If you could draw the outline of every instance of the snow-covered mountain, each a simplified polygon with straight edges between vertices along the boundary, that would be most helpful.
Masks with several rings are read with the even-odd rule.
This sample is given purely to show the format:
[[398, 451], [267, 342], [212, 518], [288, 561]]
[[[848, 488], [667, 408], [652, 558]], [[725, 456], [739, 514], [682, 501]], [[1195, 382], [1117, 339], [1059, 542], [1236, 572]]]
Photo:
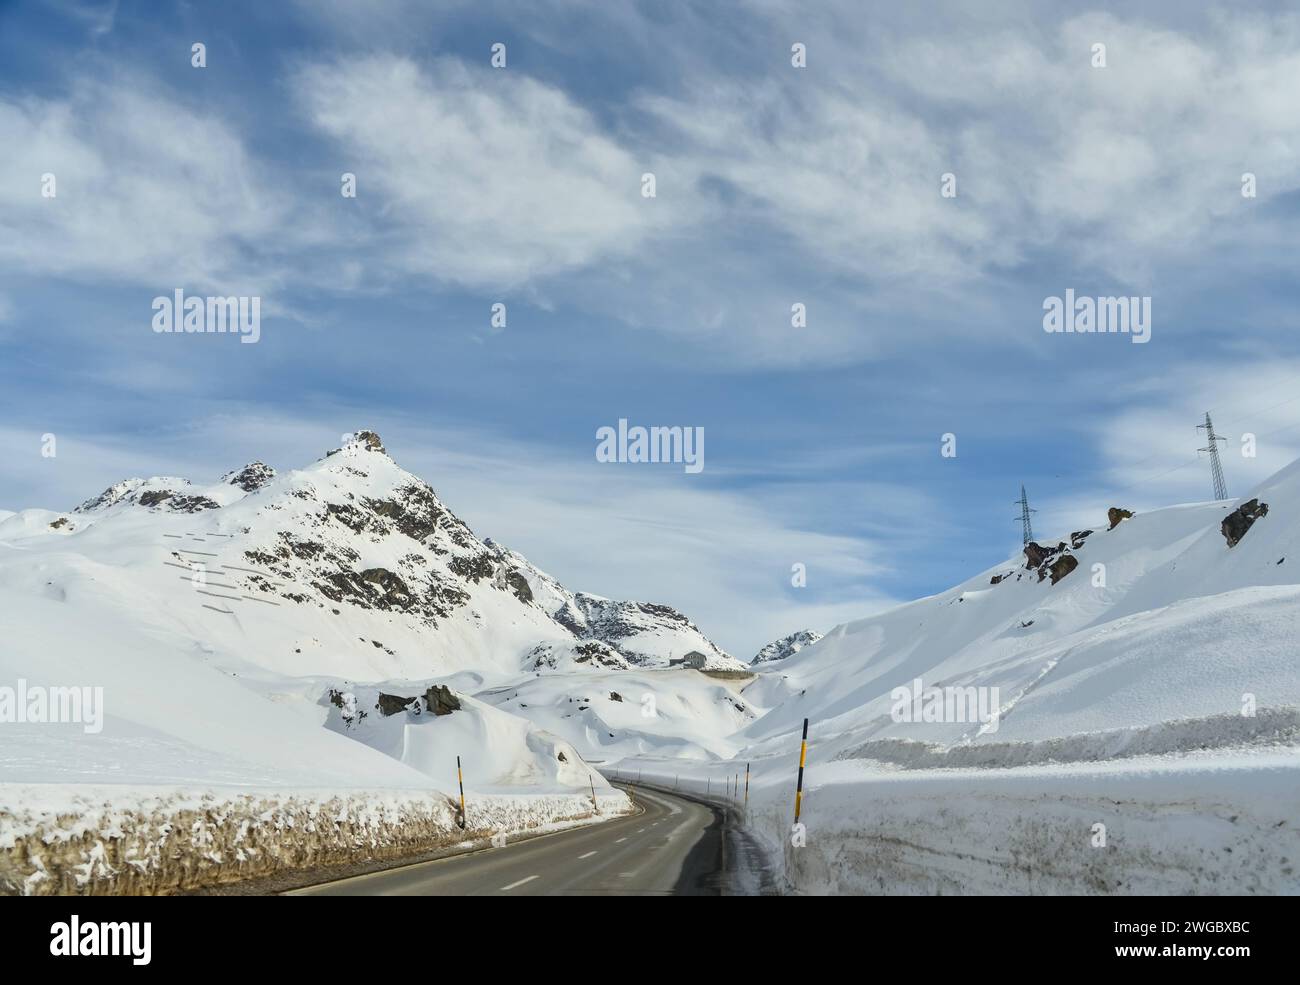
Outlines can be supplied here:
[[[658, 674], [671, 656], [699, 649], [718, 670], [743, 667], [668, 606], [610, 600], [569, 590], [515, 552], [477, 537], [420, 479], [395, 464], [374, 432], [364, 431], [303, 469], [281, 472], [256, 461], [206, 485], [173, 476], [123, 480], [67, 513], [35, 509], [0, 514], [0, 754], [0, 850], [27, 835], [44, 843], [51, 823], [131, 828], [163, 867], [158, 824], [208, 797], [281, 833], [278, 811], [327, 811], [344, 825], [371, 826], [378, 790], [393, 808], [376, 822], [396, 837], [447, 837], [461, 762], [474, 826], [498, 831], [568, 821], [628, 806], [566, 736], [587, 739], [561, 707], [536, 717], [565, 727], [553, 735], [520, 708], [476, 698], [477, 693], [590, 671], [690, 680], [682, 686], [701, 692], [721, 686], [698, 672]], [[52, 724], [40, 715], [14, 721], [14, 706], [30, 693], [90, 694], [103, 688], [96, 721]], [[23, 879], [40, 887], [46, 862], [65, 874], [99, 849], [89, 842], [68, 859], [25, 854]], [[732, 732], [747, 719], [716, 698], [715, 731]], [[78, 791], [88, 776], [113, 788], [82, 799]], [[645, 745], [624, 735], [620, 748], [636, 751]], [[348, 837], [341, 833], [331, 850], [345, 851]]]
[[[795, 730], [806, 716], [855, 741], [907, 738], [942, 744], [1045, 740], [1105, 729], [1138, 728], [1191, 717], [1239, 714], [1248, 694], [1259, 708], [1300, 704], [1300, 663], [1294, 658], [1300, 638], [1300, 462], [1268, 479], [1243, 500], [1174, 506], [1136, 515], [1120, 509], [1098, 509], [1098, 526], [1047, 544], [1029, 544], [1024, 552], [940, 594], [840, 627], [781, 663], [782, 682], [768, 682], [768, 702], [776, 706], [748, 729], [754, 740]], [[1000, 713], [996, 730], [963, 721], [896, 721], [894, 689], [912, 687], [916, 679], [928, 687], [997, 687]]]
[[750, 661], [751, 665], [756, 665], [785, 659], [823, 638], [822, 634], [810, 629], [805, 629], [797, 631], [763, 646]]
[[[1280, 471], [1239, 501], [1189, 504], [1139, 513], [1098, 504], [1096, 527], [1036, 545], [942, 593], [842, 626], [777, 663], [756, 665], [758, 677], [739, 691], [754, 719], [693, 762], [654, 748], [609, 764], [624, 775], [697, 793], [724, 790], [745, 770], [747, 822], [792, 885], [806, 893], [1294, 894], [1300, 890], [1295, 860], [1300, 842], [1300, 507], [1300, 461]], [[807, 843], [792, 850], [792, 787], [798, 774], [805, 778], [800, 823], [807, 827]], [[805, 720], [809, 744], [806, 759], [800, 754]]]
[[742, 667], [685, 617], [667, 605], [610, 600], [569, 590], [517, 553], [475, 535], [422, 480], [402, 469], [388, 456], [377, 434], [360, 430], [349, 443], [303, 469], [282, 474], [256, 461], [207, 486], [172, 477], [124, 480], [65, 515], [29, 510], [5, 522], [0, 540], [21, 539], [23, 549], [44, 555], [55, 533], [65, 579], [98, 564], [113, 569], [117, 591], [132, 598], [125, 610], [144, 618], [184, 622], [208, 645], [234, 647], [268, 670], [291, 674], [331, 674], [358, 680], [426, 678], [470, 669], [489, 675], [595, 667], [614, 669], [666, 666], [671, 656], [698, 649], [717, 670]]

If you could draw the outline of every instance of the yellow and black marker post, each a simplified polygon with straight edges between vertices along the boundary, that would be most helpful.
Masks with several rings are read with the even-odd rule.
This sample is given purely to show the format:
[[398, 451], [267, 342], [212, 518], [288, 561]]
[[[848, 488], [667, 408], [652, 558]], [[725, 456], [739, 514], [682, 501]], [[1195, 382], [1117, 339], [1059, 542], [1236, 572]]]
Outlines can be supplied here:
[[809, 721], [805, 718], [803, 724], [803, 730], [799, 766], [794, 818], [795, 824], [799, 822], [801, 807], [803, 781], [806, 762], [808, 729]]
[[457, 769], [460, 799], [460, 815], [459, 820], [461, 829], [465, 829], [467, 823], [463, 782], [463, 777], [460, 757], [457, 755]]
[[597, 801], [594, 789], [594, 778], [589, 772], [589, 783], [591, 786], [591, 792], [593, 804], [593, 813], [599, 812], [598, 811]]

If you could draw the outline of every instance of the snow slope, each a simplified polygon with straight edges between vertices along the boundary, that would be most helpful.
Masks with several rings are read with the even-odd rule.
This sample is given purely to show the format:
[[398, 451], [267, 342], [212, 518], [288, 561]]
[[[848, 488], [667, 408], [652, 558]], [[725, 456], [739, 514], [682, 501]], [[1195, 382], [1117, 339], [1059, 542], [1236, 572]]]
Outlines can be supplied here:
[[[1300, 627], [1300, 466], [1297, 462], [1251, 493], [1270, 506], [1237, 546], [1229, 548], [1219, 528], [1223, 518], [1236, 504], [1214, 503], [1178, 506], [1132, 517], [1107, 530], [1105, 522], [1068, 552], [1079, 565], [1055, 584], [1026, 568], [1025, 558], [1013, 558], [944, 593], [833, 629], [826, 638], [782, 662], [784, 699], [746, 733], [756, 743], [795, 730], [808, 716], [823, 734], [852, 732], [855, 739], [902, 738], [947, 744], [1032, 739], [1240, 711], [1248, 694], [1260, 708], [1300, 704], [1300, 662], [1294, 658]], [[996, 732], [963, 722], [894, 721], [892, 691], [919, 679], [927, 687], [998, 687], [1001, 715]]]
[[[823, 639], [779, 661], [744, 690], [747, 699], [768, 710], [734, 736], [732, 758], [688, 761], [651, 750], [612, 763], [605, 771], [731, 799], [770, 848], [789, 889], [800, 892], [974, 893], [1300, 893], [1300, 507], [1300, 462], [1278, 472], [1246, 497], [1269, 506], [1233, 547], [1224, 535], [1223, 520], [1244, 502], [1181, 505], [1109, 522], [1007, 560], [946, 592], [835, 628]], [[948, 688], [988, 700], [989, 716], [962, 714], [963, 704], [918, 706], [912, 695]], [[810, 737], [800, 834], [791, 828], [803, 720]], [[735, 780], [751, 769], [748, 801]]]
[[481, 691], [478, 697], [502, 709], [526, 717], [548, 732], [564, 737], [590, 761], [605, 762], [643, 754], [705, 760], [729, 757], [741, 746], [734, 737], [766, 710], [746, 699], [744, 681], [714, 679], [692, 670], [548, 674]]

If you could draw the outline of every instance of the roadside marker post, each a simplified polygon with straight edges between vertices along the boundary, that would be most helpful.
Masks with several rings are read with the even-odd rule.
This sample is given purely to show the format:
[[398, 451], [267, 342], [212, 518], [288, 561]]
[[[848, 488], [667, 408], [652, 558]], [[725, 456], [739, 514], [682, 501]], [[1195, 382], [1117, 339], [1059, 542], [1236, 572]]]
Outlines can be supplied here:
[[750, 765], [747, 761], [745, 775], [744, 798], [744, 806], [747, 808], [749, 790], [750, 772]]
[[594, 778], [589, 772], [589, 783], [591, 786], [591, 792], [593, 804], [593, 813], [598, 813], [598, 806], [594, 788]]
[[463, 785], [463, 776], [461, 763], [461, 759], [457, 755], [457, 770], [460, 799], [460, 828], [465, 829], [467, 825], [464, 790]]
[[799, 765], [794, 819], [796, 824], [799, 822], [801, 810], [802, 790], [806, 762], [808, 729], [809, 721], [806, 717], [803, 723], [803, 730]]

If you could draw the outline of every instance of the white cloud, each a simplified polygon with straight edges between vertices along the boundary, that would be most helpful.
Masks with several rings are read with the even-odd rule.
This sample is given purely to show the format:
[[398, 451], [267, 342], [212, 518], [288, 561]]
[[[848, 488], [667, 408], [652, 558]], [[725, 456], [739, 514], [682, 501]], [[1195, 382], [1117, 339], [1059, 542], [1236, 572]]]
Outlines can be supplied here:
[[376, 55], [305, 66], [295, 75], [294, 87], [313, 124], [336, 141], [346, 168], [357, 175], [358, 195], [382, 198], [385, 233], [373, 242], [373, 264], [393, 264], [429, 278], [480, 286], [505, 287], [633, 253], [651, 232], [683, 213], [680, 201], [642, 198], [641, 176], [658, 168], [653, 156], [635, 153], [606, 134], [590, 114], [561, 91], [515, 70], [497, 70], [442, 57], [423, 68], [405, 57]]
[[[185, 106], [140, 76], [82, 77], [73, 81], [67, 98], [0, 97], [0, 144], [7, 149], [0, 167], [0, 263], [19, 273], [144, 283], [157, 290], [218, 285], [225, 289], [266, 277], [265, 260], [255, 265], [245, 253], [270, 238], [293, 240], [287, 199], [272, 192], [239, 135], [217, 116]], [[54, 175], [56, 197], [42, 197], [42, 175]]]
[[[671, 136], [674, 150], [666, 166], [690, 179], [717, 178], [737, 190], [732, 216], [759, 216], [831, 269], [857, 273], [874, 286], [903, 276], [949, 294], [991, 271], [1033, 260], [1050, 248], [1083, 268], [1129, 283], [1150, 279], [1161, 261], [1201, 256], [1235, 237], [1242, 222], [1268, 221], [1268, 202], [1300, 187], [1300, 123], [1283, 95], [1300, 86], [1300, 22], [1287, 14], [1265, 19], [1228, 16], [1200, 35], [1104, 14], [1091, 14], [1034, 30], [1017, 13], [1015, 25], [998, 22], [941, 33], [840, 28], [855, 23], [842, 4], [837, 16], [799, 25], [798, 38], [810, 37], [810, 68], [798, 71], [775, 61], [758, 76], [723, 75], [707, 57], [699, 58], [680, 93], [643, 93], [638, 102]], [[1259, 174], [1259, 201], [1244, 200], [1240, 193], [1242, 171]], [[940, 197], [940, 175], [956, 174], [958, 198]], [[1108, 67], [1090, 66], [1092, 43], [1107, 43]]]
[[[1225, 360], [1216, 364], [1199, 363], [1165, 370], [1159, 377], [1119, 389], [1112, 395], [1110, 412], [1098, 417], [1092, 436], [1103, 464], [1095, 471], [1057, 476], [1053, 484], [1058, 493], [1043, 498], [1043, 518], [1035, 523], [1046, 538], [1102, 523], [1107, 506], [1146, 510], [1184, 502], [1203, 502], [1213, 498], [1209, 457], [1197, 451], [1207, 445], [1205, 431], [1196, 429], [1210, 410], [1216, 431], [1225, 438], [1219, 448], [1230, 498], [1237, 499], [1277, 471], [1300, 457], [1300, 396], [1294, 387], [1300, 363], [1277, 360]], [[1243, 456], [1243, 436], [1255, 435], [1255, 457]]]

